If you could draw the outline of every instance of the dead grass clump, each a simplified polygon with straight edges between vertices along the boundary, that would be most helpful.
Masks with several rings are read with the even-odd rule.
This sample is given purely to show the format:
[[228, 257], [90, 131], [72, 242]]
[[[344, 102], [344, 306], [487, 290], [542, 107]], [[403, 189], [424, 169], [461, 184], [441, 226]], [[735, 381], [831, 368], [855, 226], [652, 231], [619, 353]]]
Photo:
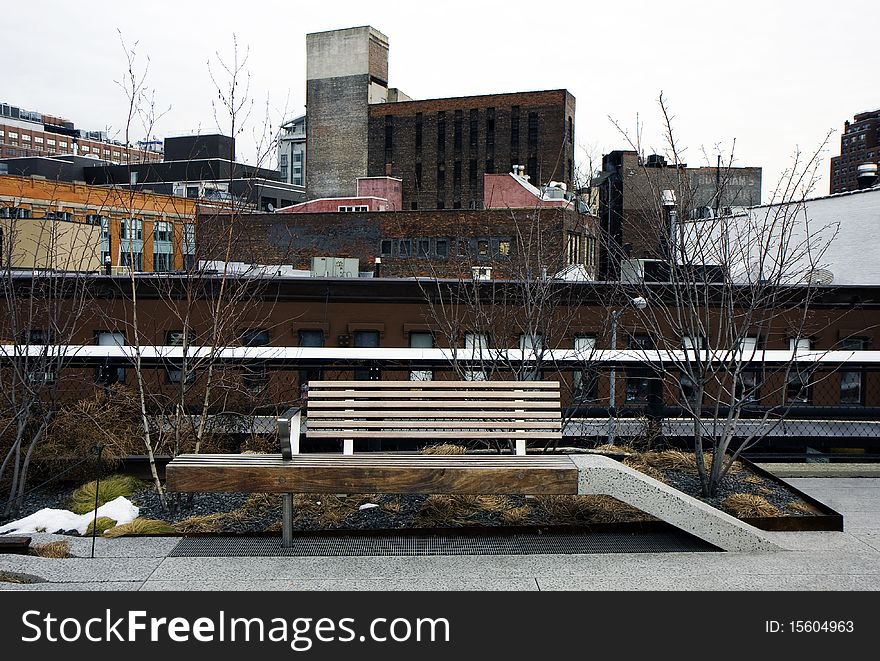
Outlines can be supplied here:
[[783, 513], [778, 508], [762, 496], [753, 494], [738, 493], [730, 496], [721, 501], [721, 508], [726, 511], [739, 518], [768, 517], [779, 516]]
[[672, 470], [692, 472], [696, 472], [696, 459], [693, 453], [685, 452], [678, 450], [666, 450], [662, 451], [652, 451], [643, 453], [641, 456], [643, 462], [654, 468], [662, 470]]
[[217, 533], [221, 532], [225, 529], [224, 525], [228, 518], [227, 513], [215, 513], [211, 514], [192, 516], [173, 524], [174, 530], [181, 534], [204, 533]]
[[166, 522], [161, 520], [153, 519], [137, 518], [129, 523], [118, 525], [106, 532], [104, 536], [113, 538], [125, 536], [154, 535], [164, 535], [175, 534], [176, 530]]
[[391, 500], [388, 500], [380, 504], [380, 509], [394, 515], [400, 514], [402, 510], [402, 504], [399, 496]]
[[99, 507], [121, 496], [129, 498], [144, 486], [143, 482], [133, 477], [124, 475], [113, 475], [101, 480], [99, 485], [96, 481], [88, 482], [75, 490], [71, 496], [70, 509], [77, 514], [85, 514], [92, 511], [95, 507], [97, 489], [97, 502]]
[[562, 495], [564, 496], [539, 496], [535, 500], [546, 516], [555, 524], [567, 524], [612, 523], [630, 521], [645, 521], [654, 520], [650, 516], [622, 502], [608, 496], [597, 496], [593, 495], [575, 496]]
[[655, 521], [656, 519], [650, 515], [610, 496], [598, 495], [600, 496], [584, 496], [593, 500], [591, 506], [593, 514], [590, 523], [615, 523], [641, 521]]
[[501, 517], [504, 522], [509, 525], [524, 525], [529, 522], [533, 515], [534, 511], [531, 505], [527, 505], [529, 504], [507, 509], [501, 512]]
[[332, 494], [294, 494], [294, 514], [295, 520], [308, 517], [314, 519], [323, 527], [327, 528], [337, 526], [350, 516], [357, 512], [360, 505], [369, 502], [375, 502], [376, 496], [372, 494], [345, 496], [340, 496]]
[[668, 479], [662, 471], [652, 466], [644, 461], [638, 456], [628, 456], [621, 463], [659, 481], [666, 483], [668, 483]]
[[463, 455], [467, 453], [467, 449], [465, 446], [449, 443], [441, 443], [439, 444], [431, 445], [424, 448], [421, 453], [429, 455]]
[[633, 446], [624, 444], [612, 444], [607, 443], [594, 447], [592, 451], [601, 453], [633, 455], [640, 453]]
[[752, 485], [762, 485], [764, 482], [763, 478], [757, 475], [749, 475], [742, 479], [746, 483]]
[[30, 584], [43, 582], [43, 579], [30, 575], [16, 572], [0, 571], [0, 583], [21, 584]]
[[104, 517], [102, 516], [90, 522], [86, 531], [86, 536], [91, 536], [97, 530], [96, 535], [103, 535], [108, 530], [116, 525], [117, 521], [109, 517]]
[[786, 505], [786, 509], [793, 512], [804, 515], [814, 515], [818, 513], [813, 507], [806, 503], [801, 501], [796, 501]]
[[37, 545], [31, 546], [30, 553], [33, 555], [46, 558], [66, 558], [70, 556], [70, 546], [68, 541], [64, 540], [59, 540]]
[[477, 513], [486, 512], [501, 516], [512, 509], [510, 497], [495, 495], [459, 495], [433, 494], [426, 498], [416, 517], [416, 526], [421, 527], [451, 527], [465, 525], [472, 522]]

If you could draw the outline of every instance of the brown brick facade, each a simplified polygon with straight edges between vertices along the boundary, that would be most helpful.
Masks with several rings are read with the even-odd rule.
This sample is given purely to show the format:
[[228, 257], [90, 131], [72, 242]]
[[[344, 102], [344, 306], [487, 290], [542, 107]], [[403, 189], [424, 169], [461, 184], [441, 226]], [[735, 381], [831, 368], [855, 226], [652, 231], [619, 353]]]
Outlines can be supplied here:
[[555, 90], [378, 104], [369, 107], [369, 172], [370, 176], [391, 175], [403, 179], [403, 209], [479, 209], [483, 205], [483, 173], [505, 173], [515, 164], [524, 166], [532, 184], [539, 185], [553, 180], [573, 184], [575, 98], [565, 90]]

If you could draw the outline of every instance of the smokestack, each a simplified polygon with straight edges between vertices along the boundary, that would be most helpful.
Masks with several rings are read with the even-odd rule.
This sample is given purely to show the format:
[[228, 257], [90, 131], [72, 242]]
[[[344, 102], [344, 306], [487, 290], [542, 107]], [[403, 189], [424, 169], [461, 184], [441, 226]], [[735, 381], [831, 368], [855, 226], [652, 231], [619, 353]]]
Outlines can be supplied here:
[[857, 185], [859, 189], [865, 189], [873, 187], [880, 182], [880, 175], [878, 175], [878, 164], [874, 163], [864, 163], [866, 164], [859, 165], [857, 171]]

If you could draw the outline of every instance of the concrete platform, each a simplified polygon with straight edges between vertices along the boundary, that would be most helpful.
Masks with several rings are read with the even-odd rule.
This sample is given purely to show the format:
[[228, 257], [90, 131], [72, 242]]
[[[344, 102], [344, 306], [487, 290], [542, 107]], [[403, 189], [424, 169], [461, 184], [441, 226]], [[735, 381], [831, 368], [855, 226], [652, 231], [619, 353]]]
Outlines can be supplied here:
[[[0, 555], [0, 570], [22, 572], [43, 577], [47, 582], [29, 585], [0, 583], [2, 589], [45, 590], [475, 590], [880, 590], [880, 478], [800, 478], [789, 480], [793, 485], [838, 510], [845, 516], [845, 532], [766, 533], [770, 541], [783, 550], [715, 553], [666, 553], [500, 556], [193, 558], [167, 557], [177, 538], [100, 540], [96, 560], [85, 557], [61, 560], [9, 555]], [[54, 535], [34, 535], [35, 544], [59, 537]], [[71, 540], [76, 554], [87, 540]]]

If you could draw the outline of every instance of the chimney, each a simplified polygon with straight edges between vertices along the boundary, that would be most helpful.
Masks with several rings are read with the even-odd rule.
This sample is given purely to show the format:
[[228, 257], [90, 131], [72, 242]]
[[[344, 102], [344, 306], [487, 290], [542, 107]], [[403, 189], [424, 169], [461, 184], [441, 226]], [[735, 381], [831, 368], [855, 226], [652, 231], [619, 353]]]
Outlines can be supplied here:
[[878, 175], [878, 163], [866, 163], [858, 166], [857, 173], [857, 185], [859, 189], [865, 189], [870, 188], [880, 183], [880, 175]]

